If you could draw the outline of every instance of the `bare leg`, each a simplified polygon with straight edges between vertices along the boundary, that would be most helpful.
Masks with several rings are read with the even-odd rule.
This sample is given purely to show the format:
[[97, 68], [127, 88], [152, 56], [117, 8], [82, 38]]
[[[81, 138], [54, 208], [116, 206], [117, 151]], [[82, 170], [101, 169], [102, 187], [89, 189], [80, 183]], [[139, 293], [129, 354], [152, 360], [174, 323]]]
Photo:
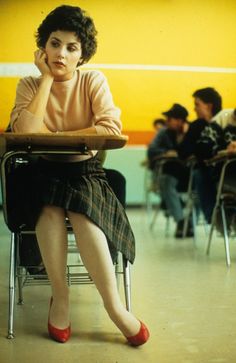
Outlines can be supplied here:
[[139, 332], [140, 326], [140, 322], [129, 312], [125, 308], [121, 302], [117, 287], [114, 268], [108, 247], [106, 238], [103, 232], [84, 215], [68, 212], [68, 217], [72, 226], [80, 253], [84, 264], [102, 297], [106, 309], [111, 319], [122, 332], [127, 337], [135, 335]]
[[51, 283], [52, 290], [53, 302], [50, 313], [50, 323], [61, 330], [69, 326], [69, 291], [66, 279], [67, 249], [67, 232], [65, 224], [65, 213], [63, 209], [53, 206], [45, 206], [43, 209], [36, 226], [36, 233], [39, 246], [43, 261], [46, 268], [49, 279]]

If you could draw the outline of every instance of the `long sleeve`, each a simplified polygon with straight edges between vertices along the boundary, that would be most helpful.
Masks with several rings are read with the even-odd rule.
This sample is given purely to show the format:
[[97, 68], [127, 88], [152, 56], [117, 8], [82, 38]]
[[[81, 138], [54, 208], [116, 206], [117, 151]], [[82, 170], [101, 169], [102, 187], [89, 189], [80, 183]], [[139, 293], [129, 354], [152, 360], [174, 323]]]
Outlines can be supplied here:
[[98, 134], [111, 134], [120, 135], [121, 131], [120, 111], [114, 104], [111, 92], [109, 86], [105, 77], [101, 72], [92, 72], [92, 75], [89, 86], [92, 109], [94, 115], [93, 119], [94, 125]]
[[175, 146], [171, 139], [167, 129], [163, 129], [154, 137], [153, 141], [149, 144], [147, 152], [149, 160], [151, 161], [155, 156], [158, 156], [170, 150], [176, 149], [175, 148]]
[[202, 131], [199, 138], [196, 143], [195, 152], [196, 157], [200, 160], [205, 160], [211, 158], [216, 155], [216, 154], [219, 150], [223, 148], [222, 145], [224, 144], [223, 135], [223, 130], [216, 122], [212, 122], [206, 126]]
[[112, 96], [105, 76], [100, 71], [90, 71], [78, 70], [71, 79], [63, 82], [54, 81], [50, 91], [43, 120], [38, 118], [26, 109], [34, 97], [39, 87], [40, 82], [40, 78], [26, 77], [20, 81], [17, 88], [15, 105], [11, 114], [11, 127], [17, 132], [17, 124], [25, 124], [30, 129], [30, 123], [44, 123], [46, 129], [52, 132], [61, 131], [77, 131], [90, 128], [95, 127], [97, 134], [118, 135], [121, 133], [122, 124], [120, 118], [120, 111], [114, 104]]
[[208, 123], [204, 120], [200, 119], [191, 123], [187, 132], [182, 141], [178, 146], [178, 154], [181, 159], [186, 159], [190, 156], [196, 154], [196, 146], [197, 142], [200, 137], [201, 133]]
[[223, 131], [224, 136], [223, 137], [223, 143], [221, 147], [223, 149], [227, 147], [232, 141], [236, 141], [236, 126], [230, 125], [227, 125]]
[[37, 90], [38, 86], [37, 80], [32, 77], [27, 77], [25, 78], [20, 80], [17, 86], [16, 93], [15, 104], [10, 116], [10, 121], [11, 129], [13, 130], [17, 130], [17, 124], [19, 121], [19, 124], [22, 118], [27, 123], [32, 123], [39, 120], [38, 119], [38, 118], [30, 112], [26, 110], [27, 106], [29, 105], [33, 98]]
[[192, 155], [196, 156], [199, 161], [202, 161], [210, 158], [214, 156], [220, 148], [220, 145], [222, 145], [223, 136], [223, 132], [221, 127], [213, 121], [210, 123], [202, 119], [200, 119], [195, 121], [190, 125], [189, 129], [180, 145], [178, 147], [178, 153], [181, 159], [185, 159]]

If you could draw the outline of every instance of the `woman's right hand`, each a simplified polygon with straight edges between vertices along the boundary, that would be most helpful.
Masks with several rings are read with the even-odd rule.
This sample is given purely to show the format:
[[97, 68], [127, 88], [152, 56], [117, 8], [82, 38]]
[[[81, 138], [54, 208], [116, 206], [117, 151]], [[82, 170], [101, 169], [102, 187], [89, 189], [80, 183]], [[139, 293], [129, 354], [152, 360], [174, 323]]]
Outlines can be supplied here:
[[38, 50], [34, 52], [35, 61], [34, 62], [37, 67], [43, 76], [48, 75], [52, 77], [53, 79], [53, 75], [50, 68], [47, 63], [47, 56], [44, 50], [40, 49], [38, 49]]

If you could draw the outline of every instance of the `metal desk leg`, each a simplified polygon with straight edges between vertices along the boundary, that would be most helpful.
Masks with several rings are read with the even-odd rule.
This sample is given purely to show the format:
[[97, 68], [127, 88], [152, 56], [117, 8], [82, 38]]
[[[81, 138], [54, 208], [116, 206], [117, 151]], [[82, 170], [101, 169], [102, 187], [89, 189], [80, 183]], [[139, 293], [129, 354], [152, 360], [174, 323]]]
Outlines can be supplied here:
[[221, 206], [221, 213], [223, 225], [224, 239], [225, 244], [226, 260], [226, 265], [229, 267], [231, 263], [230, 258], [229, 240], [227, 226], [227, 222], [225, 213], [224, 204], [222, 201]]
[[210, 252], [211, 243], [214, 229], [215, 228], [216, 218], [218, 208], [218, 204], [217, 204], [214, 209], [213, 212], [211, 224], [210, 231], [208, 239], [207, 251], [206, 252], [208, 256]]
[[16, 253], [16, 239], [17, 237], [15, 233], [12, 233], [11, 236], [10, 258], [10, 262], [9, 281], [9, 304], [8, 325], [8, 333], [7, 338], [10, 339], [14, 338], [13, 326], [14, 318], [14, 313], [15, 293], [15, 286], [16, 266], [16, 257], [15, 259]]
[[129, 261], [124, 258], [124, 255], [123, 257], [123, 264], [124, 282], [124, 287], [125, 293], [126, 307], [129, 312], [131, 312], [131, 285], [130, 272], [130, 268]]

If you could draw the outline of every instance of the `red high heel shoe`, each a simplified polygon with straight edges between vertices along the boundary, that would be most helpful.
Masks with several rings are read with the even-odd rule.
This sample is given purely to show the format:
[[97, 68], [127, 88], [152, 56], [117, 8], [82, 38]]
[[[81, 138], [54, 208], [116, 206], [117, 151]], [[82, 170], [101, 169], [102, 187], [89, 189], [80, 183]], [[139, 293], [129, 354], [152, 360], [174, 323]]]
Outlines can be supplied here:
[[142, 345], [142, 344], [146, 343], [149, 338], [150, 334], [145, 324], [140, 321], [141, 326], [139, 331], [135, 336], [127, 337], [126, 338], [131, 345], [136, 346]]
[[50, 304], [48, 320], [48, 332], [50, 337], [54, 340], [61, 343], [65, 343], [70, 337], [71, 333], [71, 326], [68, 327], [64, 329], [59, 329], [51, 325], [49, 319], [51, 306], [52, 306], [53, 299], [51, 296]]

